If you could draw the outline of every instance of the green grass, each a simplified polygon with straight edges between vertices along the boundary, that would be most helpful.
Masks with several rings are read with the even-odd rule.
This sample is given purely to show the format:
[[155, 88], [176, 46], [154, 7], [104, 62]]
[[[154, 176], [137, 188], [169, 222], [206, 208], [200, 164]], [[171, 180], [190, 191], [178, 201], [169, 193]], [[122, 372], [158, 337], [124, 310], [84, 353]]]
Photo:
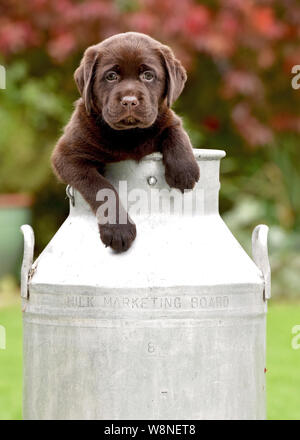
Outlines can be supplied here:
[[[269, 308], [267, 322], [267, 408], [268, 419], [276, 419], [283, 420], [300, 419], [300, 348], [296, 350], [292, 348], [292, 339], [295, 335], [292, 334], [292, 328], [296, 325], [300, 325], [300, 304], [280, 303], [274, 303]], [[300, 343], [300, 337], [297, 342]]]
[[0, 309], [0, 325], [4, 326], [6, 330], [6, 349], [4, 350], [0, 349], [0, 420], [10, 419], [14, 420], [22, 418], [22, 317], [20, 304]]
[[[268, 314], [267, 345], [267, 385], [268, 419], [300, 419], [300, 349], [294, 350], [291, 345], [292, 337], [292, 328], [296, 325], [300, 325], [300, 304], [282, 303], [271, 303]], [[22, 334], [20, 306], [11, 306], [0, 309], [0, 324], [6, 328], [6, 350], [0, 350], [0, 419], [21, 419], [22, 385]]]

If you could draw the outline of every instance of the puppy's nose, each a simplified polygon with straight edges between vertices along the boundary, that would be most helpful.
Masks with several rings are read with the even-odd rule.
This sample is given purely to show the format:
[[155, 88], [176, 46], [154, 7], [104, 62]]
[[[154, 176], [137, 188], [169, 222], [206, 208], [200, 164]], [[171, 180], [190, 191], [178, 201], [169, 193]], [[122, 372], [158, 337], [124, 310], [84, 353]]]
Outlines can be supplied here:
[[121, 100], [121, 105], [125, 107], [131, 108], [137, 106], [138, 106], [138, 99], [134, 96], [124, 96]]

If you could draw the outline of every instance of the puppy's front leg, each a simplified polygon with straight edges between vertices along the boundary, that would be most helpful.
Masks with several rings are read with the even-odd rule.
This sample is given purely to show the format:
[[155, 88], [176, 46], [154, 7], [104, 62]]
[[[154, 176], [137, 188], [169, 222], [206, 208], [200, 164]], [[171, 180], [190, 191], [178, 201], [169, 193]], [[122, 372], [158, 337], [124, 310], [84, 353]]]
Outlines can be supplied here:
[[[89, 165], [80, 160], [75, 163], [69, 158], [54, 152], [52, 159], [53, 169], [61, 180], [69, 184], [79, 191], [90, 206], [97, 217], [99, 228], [100, 236], [103, 243], [118, 252], [126, 251], [130, 247], [136, 236], [136, 227], [120, 203], [118, 194], [114, 187], [100, 174], [96, 168]], [[108, 208], [108, 216], [105, 216], [101, 209], [104, 202]], [[101, 195], [100, 190], [103, 190], [103, 198]]]
[[191, 144], [188, 135], [180, 125], [166, 128], [163, 134], [162, 147], [163, 160], [165, 167], [165, 178], [170, 187], [179, 188], [182, 192], [186, 189], [192, 189], [199, 179], [200, 175], [199, 167], [193, 153]]

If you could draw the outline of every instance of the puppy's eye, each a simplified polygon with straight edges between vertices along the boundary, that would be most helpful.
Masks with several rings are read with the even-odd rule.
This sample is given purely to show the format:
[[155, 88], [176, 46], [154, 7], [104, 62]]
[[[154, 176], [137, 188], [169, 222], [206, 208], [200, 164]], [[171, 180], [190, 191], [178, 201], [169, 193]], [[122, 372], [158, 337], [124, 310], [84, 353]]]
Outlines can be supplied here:
[[141, 79], [147, 81], [152, 81], [154, 78], [154, 73], [150, 71], [144, 71], [141, 75]]
[[113, 71], [111, 71], [107, 73], [105, 77], [107, 81], [114, 82], [112, 81], [117, 81], [119, 77], [117, 73]]

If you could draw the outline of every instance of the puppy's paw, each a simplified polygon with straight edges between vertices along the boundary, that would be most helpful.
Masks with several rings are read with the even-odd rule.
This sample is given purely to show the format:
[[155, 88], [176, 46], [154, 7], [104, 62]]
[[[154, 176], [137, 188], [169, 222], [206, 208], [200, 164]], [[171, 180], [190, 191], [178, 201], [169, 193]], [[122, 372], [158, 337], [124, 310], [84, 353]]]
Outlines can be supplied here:
[[105, 224], [99, 226], [100, 236], [102, 241], [106, 247], [110, 247], [118, 252], [123, 252], [129, 249], [129, 248], [136, 237], [136, 225], [129, 222], [125, 224]]
[[165, 170], [165, 177], [167, 182], [170, 187], [176, 188], [184, 192], [185, 188], [187, 190], [193, 189], [195, 185], [198, 181], [200, 177], [200, 172], [199, 167], [196, 160], [190, 160], [188, 161], [180, 161], [172, 163], [167, 164]]

